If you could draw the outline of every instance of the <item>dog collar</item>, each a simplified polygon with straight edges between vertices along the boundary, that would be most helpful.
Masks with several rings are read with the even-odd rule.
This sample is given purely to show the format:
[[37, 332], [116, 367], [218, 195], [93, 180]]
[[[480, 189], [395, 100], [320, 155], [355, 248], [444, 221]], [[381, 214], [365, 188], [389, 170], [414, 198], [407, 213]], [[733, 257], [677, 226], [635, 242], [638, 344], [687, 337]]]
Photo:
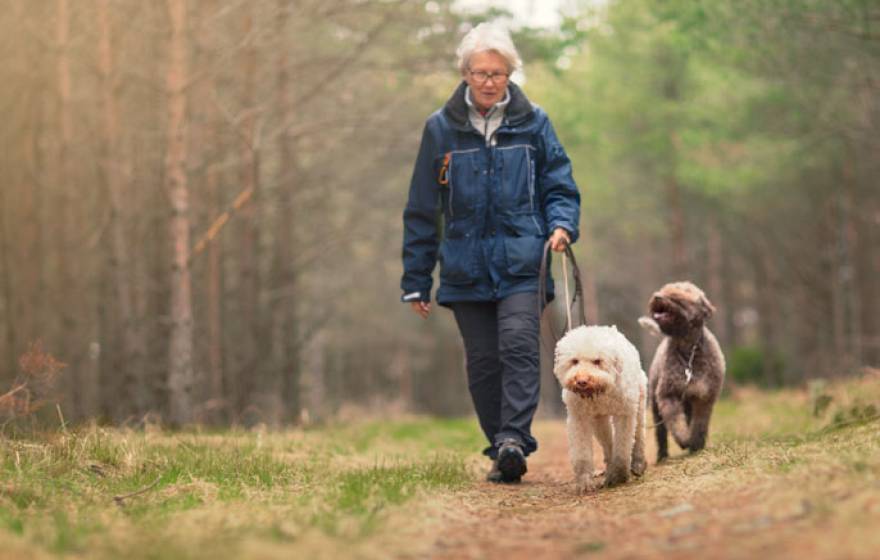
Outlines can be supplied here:
[[696, 352], [703, 339], [703, 334], [701, 329], [701, 333], [699, 339], [696, 341], [691, 349], [689, 358], [688, 358], [685, 369], [686, 385], [690, 383], [693, 377], [693, 371], [692, 367]]

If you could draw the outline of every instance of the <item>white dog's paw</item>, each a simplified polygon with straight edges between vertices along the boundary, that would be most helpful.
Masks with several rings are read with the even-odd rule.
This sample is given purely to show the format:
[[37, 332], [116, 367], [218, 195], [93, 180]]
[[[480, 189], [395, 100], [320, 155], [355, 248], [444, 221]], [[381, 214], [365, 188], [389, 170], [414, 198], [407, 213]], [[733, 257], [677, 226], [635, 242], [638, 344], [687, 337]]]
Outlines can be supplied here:
[[612, 465], [607, 469], [604, 486], [609, 488], [612, 487], [627, 483], [630, 478], [630, 469], [625, 466], [619, 465]]
[[639, 458], [632, 461], [631, 469], [632, 474], [638, 477], [642, 476], [646, 470], [647, 464], [645, 458]]
[[575, 487], [578, 494], [588, 494], [594, 492], [602, 486], [591, 476], [581, 476], [576, 478]]

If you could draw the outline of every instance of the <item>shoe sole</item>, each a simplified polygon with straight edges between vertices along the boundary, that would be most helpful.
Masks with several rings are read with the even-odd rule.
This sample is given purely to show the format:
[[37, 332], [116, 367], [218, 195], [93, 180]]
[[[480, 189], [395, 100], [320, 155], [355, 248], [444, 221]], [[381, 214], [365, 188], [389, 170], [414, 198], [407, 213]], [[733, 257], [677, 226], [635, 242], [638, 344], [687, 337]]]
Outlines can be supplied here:
[[527, 472], [527, 468], [524, 456], [520, 453], [512, 449], [502, 451], [498, 458], [498, 468], [501, 473], [501, 478], [503, 482], [519, 482], [522, 476]]

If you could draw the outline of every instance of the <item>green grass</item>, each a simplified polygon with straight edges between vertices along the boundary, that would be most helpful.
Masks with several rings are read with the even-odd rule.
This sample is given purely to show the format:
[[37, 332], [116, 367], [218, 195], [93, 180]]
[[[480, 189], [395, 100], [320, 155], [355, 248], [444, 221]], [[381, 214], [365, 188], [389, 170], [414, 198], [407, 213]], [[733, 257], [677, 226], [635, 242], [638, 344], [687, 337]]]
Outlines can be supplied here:
[[[53, 433], [18, 433], [0, 436], [0, 548], [12, 557], [47, 556], [142, 559], [154, 558], [323, 557], [356, 557], [361, 547], [392, 538], [401, 524], [432, 535], [425, 508], [461, 491], [470, 492], [481, 475], [476, 470], [484, 440], [474, 419], [411, 418], [277, 432], [223, 431], [138, 431], [92, 427]], [[835, 491], [859, 495], [858, 488], [875, 488], [880, 468], [880, 381], [867, 379], [823, 386], [819, 391], [738, 389], [716, 406], [708, 449], [693, 457], [672, 459], [670, 467], [650, 469], [646, 477], [618, 491], [608, 493], [610, 510], [621, 508], [616, 515], [627, 515], [628, 508], [657, 510], [698, 490], [722, 497], [756, 487], [780, 489], [779, 503], [808, 495], [815, 512], [825, 512], [834, 523], [853, 523], [840, 515]], [[607, 542], [595, 535], [579, 544], [578, 554], [603, 555]], [[542, 426], [564, 439], [562, 424], [548, 423]], [[866, 495], [851, 503], [870, 508], [872, 495]], [[551, 489], [538, 486], [531, 490], [542, 496]], [[498, 507], [489, 493], [487, 507]], [[387, 556], [388, 550], [381, 548], [375, 557]]]
[[361, 520], [356, 536], [365, 536], [377, 528], [377, 514], [389, 507], [402, 504], [421, 491], [440, 489], [456, 489], [472, 479], [461, 459], [437, 456], [427, 462], [386, 466], [381, 465], [344, 472], [329, 483], [336, 489], [326, 496], [325, 508], [311, 520], [329, 533], [339, 535], [344, 518]]
[[[51, 555], [86, 553], [96, 558], [235, 557], [236, 543], [245, 535], [263, 535], [269, 540], [284, 540], [289, 533], [315, 532], [331, 539], [361, 539], [382, 528], [386, 513], [420, 495], [460, 488], [474, 480], [465, 462], [480, 446], [481, 435], [473, 421], [418, 419], [275, 433], [232, 431], [224, 433], [150, 433], [92, 427], [61, 433], [19, 434], [0, 439], [0, 541], [12, 539]], [[188, 536], [178, 535], [179, 525], [189, 524], [200, 518]], [[121, 544], [131, 540], [129, 549], [114, 541], [121, 535]]]
[[[712, 421], [710, 445], [704, 452], [684, 462], [683, 467], [690, 476], [708, 474], [719, 484], [734, 487], [747, 481], [770, 480], [797, 480], [806, 487], [814, 481], [836, 479], [853, 484], [873, 484], [880, 472], [880, 421], [875, 403], [880, 403], [880, 378], [875, 374], [859, 379], [829, 385], [816, 395], [804, 390], [759, 391], [753, 388], [735, 391], [733, 396], [718, 402]], [[814, 407], [816, 398], [822, 398], [824, 407]]]

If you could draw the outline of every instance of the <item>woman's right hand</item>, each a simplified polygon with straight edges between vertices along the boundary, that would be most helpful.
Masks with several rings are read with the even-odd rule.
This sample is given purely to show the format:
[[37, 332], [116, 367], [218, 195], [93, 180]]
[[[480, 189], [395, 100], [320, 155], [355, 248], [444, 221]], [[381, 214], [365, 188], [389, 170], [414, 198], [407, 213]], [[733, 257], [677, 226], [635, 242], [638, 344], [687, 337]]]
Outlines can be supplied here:
[[431, 309], [431, 303], [427, 302], [418, 301], [410, 302], [411, 307], [414, 312], [420, 315], [423, 319], [427, 319], [430, 313]]

